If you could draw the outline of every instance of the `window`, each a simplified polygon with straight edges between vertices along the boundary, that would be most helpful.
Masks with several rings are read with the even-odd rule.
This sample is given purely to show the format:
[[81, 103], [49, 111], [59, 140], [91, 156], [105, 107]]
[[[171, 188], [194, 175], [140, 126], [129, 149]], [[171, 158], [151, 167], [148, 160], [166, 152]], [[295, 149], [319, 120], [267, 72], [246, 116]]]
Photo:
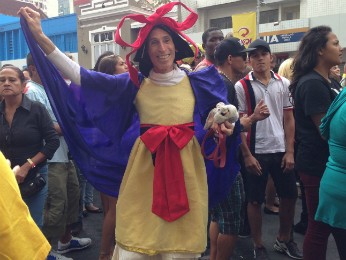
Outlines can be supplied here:
[[278, 13], [279, 15], [278, 9], [276, 9], [272, 10], [264, 11], [260, 12], [260, 24], [270, 23], [277, 22], [278, 20]]
[[100, 28], [89, 32], [89, 41], [91, 42], [91, 46], [93, 57], [92, 62], [92, 66], [94, 66], [98, 57], [104, 52], [107, 51], [111, 51], [117, 54], [121, 53], [120, 52], [120, 46], [114, 42], [114, 33], [116, 29], [116, 27], [111, 27], [103, 26]]
[[221, 29], [227, 29], [232, 28], [232, 17], [230, 16], [231, 17], [227, 17], [212, 19], [210, 19], [210, 27], [215, 27]]
[[298, 6], [292, 6], [290, 7], [286, 7], [282, 9], [282, 20], [288, 20], [299, 19], [300, 17], [300, 7]]
[[94, 40], [95, 44], [97, 42], [106, 42], [113, 41], [113, 37], [114, 31], [109, 31], [111, 32], [104, 32], [96, 34], [94, 34]]

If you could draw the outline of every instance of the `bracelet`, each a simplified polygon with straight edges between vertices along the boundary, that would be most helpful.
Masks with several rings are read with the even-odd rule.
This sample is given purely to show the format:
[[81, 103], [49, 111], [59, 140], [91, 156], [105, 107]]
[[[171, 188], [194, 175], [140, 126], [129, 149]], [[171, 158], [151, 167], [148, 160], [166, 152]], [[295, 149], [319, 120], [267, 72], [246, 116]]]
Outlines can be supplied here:
[[31, 166], [31, 168], [35, 168], [36, 167], [35, 163], [30, 159], [32, 158], [28, 158], [27, 161]]

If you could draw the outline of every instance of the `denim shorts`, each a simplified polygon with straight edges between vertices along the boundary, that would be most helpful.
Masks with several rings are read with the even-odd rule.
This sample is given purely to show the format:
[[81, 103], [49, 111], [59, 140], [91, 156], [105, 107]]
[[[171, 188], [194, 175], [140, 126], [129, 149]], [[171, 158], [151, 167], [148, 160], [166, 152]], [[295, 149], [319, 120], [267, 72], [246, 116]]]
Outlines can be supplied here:
[[43, 225], [43, 216], [44, 206], [48, 193], [48, 179], [47, 181], [48, 175], [47, 176], [48, 171], [48, 165], [43, 165], [38, 172], [39, 173], [45, 178], [46, 182], [46, 184], [43, 189], [36, 194], [28, 198], [22, 200], [24, 200], [24, 201], [28, 207], [31, 215], [33, 219], [39, 228], [41, 229]]

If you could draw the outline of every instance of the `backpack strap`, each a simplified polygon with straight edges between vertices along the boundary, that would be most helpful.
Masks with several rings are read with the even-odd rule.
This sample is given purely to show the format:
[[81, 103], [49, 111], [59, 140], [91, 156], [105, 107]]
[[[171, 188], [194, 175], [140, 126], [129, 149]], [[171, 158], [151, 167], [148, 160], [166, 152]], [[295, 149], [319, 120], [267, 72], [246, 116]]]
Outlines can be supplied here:
[[[250, 116], [253, 114], [256, 104], [254, 92], [250, 81], [248, 78], [245, 77], [239, 81], [242, 84], [245, 94], [247, 106], [248, 116]], [[256, 127], [257, 123], [254, 123], [248, 131], [247, 138], [247, 144], [250, 150], [254, 155], [255, 152], [255, 147]]]
[[280, 80], [282, 80], [281, 76], [279, 74], [275, 73], [274, 72], [275, 77]]

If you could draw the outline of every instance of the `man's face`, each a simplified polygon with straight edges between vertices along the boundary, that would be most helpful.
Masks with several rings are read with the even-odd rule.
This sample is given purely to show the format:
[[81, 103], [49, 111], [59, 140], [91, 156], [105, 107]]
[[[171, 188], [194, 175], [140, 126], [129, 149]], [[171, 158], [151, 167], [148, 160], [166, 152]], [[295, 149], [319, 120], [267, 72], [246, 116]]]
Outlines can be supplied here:
[[173, 66], [175, 57], [175, 46], [171, 36], [165, 31], [161, 29], [157, 28], [151, 32], [149, 36], [148, 47], [148, 53], [152, 63], [153, 63], [153, 70], [157, 73], [167, 73], [173, 70]]
[[42, 82], [39, 75], [37, 70], [35, 66], [33, 65], [29, 65], [28, 68], [31, 79], [33, 81], [37, 83], [42, 85]]
[[265, 48], [259, 48], [255, 50], [250, 52], [249, 54], [249, 58], [250, 64], [253, 69], [253, 71], [259, 73], [263, 73], [269, 71], [270, 71], [271, 67], [270, 66], [272, 60], [272, 56], [270, 52]]
[[24, 76], [26, 81], [30, 80], [31, 78], [29, 71], [25, 70], [26, 71], [23, 71]]
[[246, 53], [242, 53], [236, 56], [232, 56], [231, 62], [232, 61], [231, 65], [232, 69], [236, 74], [240, 74], [244, 73], [246, 67], [246, 63], [247, 57]]
[[216, 47], [224, 38], [223, 32], [220, 30], [210, 31], [207, 40], [205, 44], [203, 44], [203, 47], [205, 50], [207, 58], [213, 60], [214, 58], [214, 52]]

